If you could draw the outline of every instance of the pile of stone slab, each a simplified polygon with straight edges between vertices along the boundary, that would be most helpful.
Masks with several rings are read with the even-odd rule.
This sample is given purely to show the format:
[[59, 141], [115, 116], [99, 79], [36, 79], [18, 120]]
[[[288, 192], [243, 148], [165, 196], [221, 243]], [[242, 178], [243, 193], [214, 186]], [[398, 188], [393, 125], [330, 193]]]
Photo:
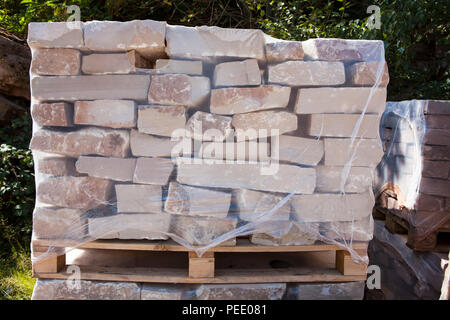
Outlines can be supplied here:
[[33, 23], [29, 24], [28, 43], [32, 50], [31, 79], [33, 134], [31, 142], [36, 168], [37, 202], [33, 217], [33, 239], [71, 240], [80, 243], [94, 239], [135, 239], [164, 240], [170, 238], [187, 245], [217, 245], [226, 240], [231, 246], [239, 235], [249, 235], [254, 244], [283, 245], [313, 244], [317, 241], [369, 241], [372, 237], [373, 171], [383, 155], [379, 140], [379, 121], [386, 104], [386, 87], [389, 80], [382, 41], [327, 39], [312, 39], [305, 41], [281, 41], [267, 36], [259, 30], [172, 26], [162, 22], [146, 20], [125, 22]]
[[422, 250], [430, 250], [435, 248], [438, 233], [450, 230], [450, 101], [413, 100], [398, 102], [388, 102], [381, 121], [380, 132], [385, 154], [377, 169], [376, 194], [378, 195], [377, 206], [406, 221], [409, 226], [408, 235], [408, 245], [415, 249]]

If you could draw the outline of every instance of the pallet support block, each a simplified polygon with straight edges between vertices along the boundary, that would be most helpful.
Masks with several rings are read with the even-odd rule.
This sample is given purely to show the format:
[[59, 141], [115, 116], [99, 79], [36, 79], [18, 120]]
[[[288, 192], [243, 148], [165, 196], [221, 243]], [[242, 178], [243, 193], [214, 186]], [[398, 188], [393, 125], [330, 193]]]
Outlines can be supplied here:
[[[366, 275], [367, 271], [367, 264], [363, 263], [358, 263], [353, 260], [351, 255], [348, 251], [344, 250], [337, 250], [336, 253], [336, 269], [344, 275]], [[367, 250], [355, 250], [357, 254], [362, 257], [367, 255]]]
[[214, 278], [215, 263], [214, 252], [207, 252], [202, 255], [202, 257], [198, 257], [195, 252], [189, 252], [189, 278]]
[[32, 270], [33, 274], [38, 273], [55, 273], [59, 272], [65, 267], [66, 261], [66, 256], [67, 255], [63, 254], [57, 256], [53, 255], [46, 259], [41, 261], [35, 262], [32, 265]]

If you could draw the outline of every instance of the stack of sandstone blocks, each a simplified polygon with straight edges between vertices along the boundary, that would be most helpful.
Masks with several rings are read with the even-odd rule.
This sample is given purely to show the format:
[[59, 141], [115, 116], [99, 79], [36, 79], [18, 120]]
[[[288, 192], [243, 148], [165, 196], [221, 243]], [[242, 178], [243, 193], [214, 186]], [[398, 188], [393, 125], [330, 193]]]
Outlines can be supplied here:
[[[371, 210], [375, 201], [372, 192], [373, 170], [384, 154], [378, 139], [379, 118], [385, 106], [388, 75], [384, 59], [382, 42], [332, 39], [313, 39], [303, 42], [275, 40], [258, 30], [171, 26], [163, 22], [147, 20], [126, 22], [88, 22], [75, 26], [64, 23], [33, 23], [29, 25], [28, 41], [33, 53], [31, 72], [33, 135], [30, 146], [36, 160], [37, 202], [33, 217], [33, 239], [73, 240], [80, 243], [94, 239], [146, 239], [150, 240], [181, 239], [191, 245], [208, 245], [227, 233], [227, 245], [234, 245], [238, 227], [247, 223], [255, 226], [250, 239], [254, 244], [293, 245], [313, 244], [318, 240], [339, 241], [369, 241], [372, 236]], [[266, 232], [258, 231], [258, 225], [273, 226]], [[274, 212], [270, 212], [282, 199], [287, 200]], [[40, 285], [47, 281], [49, 286], [57, 280], [39, 280]], [[259, 216], [268, 212], [266, 219]]]
[[450, 101], [414, 100], [401, 102], [389, 102], [380, 129], [380, 135], [384, 145], [385, 155], [379, 165], [377, 172], [378, 197], [377, 206], [386, 209], [391, 213], [407, 221], [409, 226], [408, 239], [408, 245], [414, 249], [421, 250], [434, 250], [437, 243], [437, 230], [450, 232]]

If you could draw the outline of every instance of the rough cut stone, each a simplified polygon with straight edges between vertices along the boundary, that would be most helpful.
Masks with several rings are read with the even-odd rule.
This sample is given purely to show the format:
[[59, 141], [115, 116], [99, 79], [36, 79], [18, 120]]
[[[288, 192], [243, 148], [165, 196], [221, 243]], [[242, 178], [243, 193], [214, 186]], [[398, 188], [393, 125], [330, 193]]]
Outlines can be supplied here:
[[347, 68], [347, 77], [349, 84], [353, 85], [370, 86], [380, 86], [385, 87], [389, 82], [389, 76], [387, 64], [386, 62], [373, 61], [369, 62], [360, 62], [353, 64]]
[[274, 111], [270, 110], [268, 111], [264, 111], [252, 113], [236, 114], [233, 116], [232, 123], [233, 127], [238, 130], [236, 134], [239, 140], [242, 133], [253, 131], [253, 134], [249, 134], [249, 140], [271, 136], [277, 136], [297, 129], [297, 116], [285, 111]]
[[288, 60], [303, 60], [304, 54], [302, 46], [302, 42], [298, 41], [285, 41], [276, 39], [272, 39], [276, 41], [266, 43], [265, 49], [266, 53], [266, 58], [269, 63], [278, 62], [282, 62]]
[[[239, 215], [240, 219], [247, 221], [264, 220], [289, 220], [290, 210], [290, 205], [289, 200], [280, 207], [275, 210], [273, 214], [269, 214], [270, 211], [281, 205], [281, 201], [285, 198], [282, 196], [278, 196], [268, 193], [244, 189], [233, 190], [233, 203]], [[263, 219], [262, 215], [266, 215]]]
[[56, 49], [39, 49], [34, 51], [31, 66], [31, 72], [40, 75], [78, 75], [80, 72], [80, 51], [72, 49], [54, 48]]
[[128, 128], [136, 126], [136, 105], [134, 101], [128, 100], [97, 100], [93, 101], [75, 101], [75, 111], [74, 122], [77, 124], [92, 125], [116, 128]]
[[203, 66], [202, 61], [175, 60], [173, 59], [159, 59], [156, 61], [155, 68], [157, 73], [171, 73], [180, 74], [199, 75], [203, 75]]
[[165, 211], [174, 214], [179, 214], [195, 216], [202, 216], [225, 217], [227, 216], [230, 205], [231, 193], [211, 190], [203, 188], [193, 187], [179, 184], [175, 182], [171, 182], [169, 186], [167, 198], [165, 202]]
[[295, 166], [278, 164], [271, 168], [271, 164], [267, 164], [267, 172], [264, 172], [264, 165], [246, 164], [233, 163], [229, 164], [209, 164], [203, 163], [195, 164], [185, 163], [192, 159], [183, 158], [179, 159], [177, 180], [181, 183], [197, 186], [248, 189], [287, 193], [303, 193], [308, 194], [313, 192], [315, 187], [315, 170], [312, 168], [302, 168]]
[[[364, 116], [358, 114], [313, 114], [308, 116], [303, 116], [308, 118], [309, 122], [309, 127], [308, 134], [312, 136], [321, 137], [352, 137], [354, 134], [354, 129], [359, 126], [355, 136], [357, 138], [379, 138], [379, 115], [364, 115]], [[361, 117], [362, 116], [362, 121], [360, 121]]]
[[196, 291], [196, 296], [198, 300], [281, 300], [286, 290], [286, 283], [263, 283], [261, 284], [201, 284]]
[[204, 112], [198, 110], [195, 114], [190, 117], [186, 124], [186, 130], [190, 133], [191, 137], [197, 140], [204, 141], [222, 141], [228, 138], [233, 132], [231, 126], [232, 118]]
[[142, 101], [146, 101], [150, 82], [150, 76], [146, 75], [97, 75], [95, 76], [86, 76], [36, 77], [31, 79], [32, 93], [34, 98], [41, 100], [64, 100], [68, 101], [83, 100], [126, 99]]
[[433, 161], [423, 160], [422, 163], [422, 176], [424, 177], [437, 178], [445, 179], [449, 178], [450, 174], [450, 161]]
[[144, 56], [153, 58], [163, 56], [165, 44], [166, 23], [152, 20], [135, 20], [126, 22], [108, 21], [92, 21], [84, 23], [84, 36], [85, 46], [89, 49], [96, 51], [120, 51], [137, 49]]
[[134, 50], [124, 53], [109, 53], [105, 54], [101, 53], [95, 53], [82, 56], [82, 71], [86, 74], [119, 74], [136, 73], [136, 67], [144, 68], [149, 66], [150, 64]]
[[88, 219], [89, 231], [89, 236], [95, 239], [130, 239], [163, 240], [168, 239], [167, 233], [168, 233], [170, 222], [170, 215], [162, 213], [127, 213], [108, 216], [96, 217]]
[[321, 88], [300, 88], [296, 97], [295, 110], [297, 114], [335, 113], [355, 113], [360, 114], [364, 111], [366, 113], [374, 113], [381, 114], [385, 109], [387, 92], [386, 88], [362, 88], [344, 87], [338, 88], [325, 87]]
[[36, 207], [33, 213], [33, 236], [38, 239], [58, 239], [65, 240], [67, 239], [80, 240], [86, 236], [85, 229], [87, 221], [87, 216], [84, 211], [76, 209], [50, 207]]
[[284, 135], [280, 135], [278, 142], [277, 139], [272, 139], [272, 151], [276, 151], [272, 155], [272, 159], [278, 159], [281, 161], [287, 161], [300, 164], [309, 165], [317, 165], [323, 157], [324, 153], [324, 144], [322, 140], [290, 136]]
[[421, 181], [420, 182], [420, 192], [425, 194], [432, 195], [448, 197], [450, 197], [450, 180], [444, 180], [429, 178], [422, 177]]
[[377, 139], [355, 139], [352, 145], [352, 139], [333, 139], [327, 138], [324, 139], [325, 155], [325, 160], [324, 165], [329, 166], [343, 166], [347, 165], [356, 166], [362, 166], [375, 167], [380, 161], [383, 155], [383, 151], [378, 142]]
[[162, 191], [161, 186], [151, 185], [125, 184], [116, 184], [115, 188], [117, 200], [117, 212], [154, 213], [162, 213]]
[[347, 221], [325, 222], [320, 223], [322, 237], [329, 241], [334, 241], [335, 240], [340, 242], [349, 241], [363, 241], [367, 242], [372, 240], [373, 234], [373, 220], [370, 215], [363, 219], [352, 221]]
[[293, 196], [291, 202], [294, 216], [296, 221], [301, 222], [324, 222], [351, 221], [368, 217], [372, 212], [374, 202], [374, 197], [370, 189], [368, 192], [357, 194], [325, 194], [299, 195]]
[[174, 168], [174, 165], [170, 159], [158, 158], [146, 158], [142, 157], [137, 159], [135, 172], [134, 173], [133, 182], [147, 184], [166, 185], [172, 172]]
[[[133, 156], [152, 157], [170, 157], [176, 148], [177, 144], [182, 143], [177, 140], [171, 140], [170, 138], [154, 136], [138, 132], [137, 130], [131, 130], [130, 137], [130, 141], [131, 151]], [[185, 156], [189, 156], [192, 154], [183, 152]], [[181, 152], [177, 152], [175, 156], [179, 156]], [[190, 144], [190, 141], [187, 142]]]
[[366, 284], [363, 280], [358, 282], [329, 283], [297, 283], [288, 288], [290, 294], [292, 294], [294, 299], [299, 300], [363, 300], [364, 296], [364, 289]]
[[231, 57], [238, 58], [254, 58], [260, 61], [265, 60], [264, 47], [264, 39], [263, 32], [259, 30], [241, 29], [232, 29], [202, 26], [198, 27], [172, 26], [167, 26], [166, 39], [167, 44], [166, 51], [169, 57], [207, 60], [209, 58]]
[[315, 243], [319, 237], [319, 223], [297, 223], [290, 221], [275, 221], [273, 224], [274, 231], [271, 233], [256, 233], [251, 235], [250, 240], [254, 244], [271, 246], [290, 245], [310, 245]]
[[384, 45], [382, 41], [376, 40], [354, 40], [332, 39], [311, 39], [302, 42], [305, 58], [316, 60], [336, 61], [339, 60], [347, 61], [352, 60], [360, 61], [372, 59], [376, 59], [380, 60], [384, 58], [376, 56], [378, 54], [382, 52], [381, 49]]
[[216, 65], [215, 70], [214, 68], [213, 83], [214, 87], [229, 86], [242, 86], [261, 85], [261, 73], [256, 59], [248, 59], [243, 61], [239, 61], [227, 62]]
[[149, 102], [155, 104], [182, 105], [191, 107], [199, 105], [208, 98], [210, 91], [210, 82], [208, 77], [190, 76], [182, 74], [168, 74], [166, 75], [158, 75], [152, 76], [148, 97]]
[[373, 169], [366, 167], [350, 167], [352, 168], [329, 166], [316, 166], [316, 173], [317, 177], [316, 184], [316, 192], [334, 192], [357, 193], [363, 192], [372, 186], [373, 176]]
[[105, 282], [97, 281], [79, 280], [80, 289], [79, 289], [68, 286], [68, 280], [60, 280], [38, 279], [34, 288], [31, 300], [140, 300], [140, 284], [129, 282]]
[[55, 22], [48, 23], [44, 22], [32, 22], [28, 24], [28, 36], [27, 41], [30, 46], [53, 48], [80, 48], [84, 46], [83, 36], [82, 23], [78, 22], [78, 28], [76, 25], [77, 23]]
[[62, 157], [50, 157], [37, 160], [37, 171], [42, 173], [51, 175], [60, 176], [64, 175], [73, 176], [78, 175], [75, 167], [75, 163], [76, 159], [72, 158]]
[[449, 146], [450, 144], [450, 130], [432, 129], [427, 128], [424, 136], [423, 141], [424, 144], [437, 145], [442, 145]]
[[273, 65], [269, 65], [268, 70], [268, 82], [282, 84], [292, 86], [315, 86], [340, 85], [345, 83], [345, 71], [343, 63], [339, 62], [315, 61], [289, 61]]
[[450, 115], [425, 115], [425, 120], [427, 129], [428, 128], [439, 129], [443, 129], [450, 130]]
[[37, 103], [32, 106], [32, 117], [34, 122], [40, 126], [56, 126], [69, 127], [73, 126], [73, 107], [70, 103], [60, 102], [58, 103]]
[[246, 141], [236, 142], [232, 141], [218, 142], [205, 142], [201, 144], [197, 156], [201, 158], [233, 160], [241, 160], [253, 162], [260, 162], [269, 160], [270, 150], [270, 143], [251, 140], [253, 141]]
[[138, 115], [138, 129], [140, 132], [157, 135], [171, 137], [175, 130], [185, 128], [186, 120], [185, 108], [182, 106], [171, 106], [149, 105], [139, 106]]
[[213, 89], [211, 92], [210, 111], [213, 113], [228, 115], [277, 108], [284, 108], [288, 105], [291, 89], [287, 87], [272, 85], [263, 85], [259, 87], [247, 88], [231, 88]]
[[111, 181], [103, 179], [91, 177], [82, 177], [62, 176], [60, 177], [53, 177], [40, 181], [37, 187], [37, 197], [39, 201], [57, 206], [81, 209], [91, 209], [105, 204], [111, 197], [113, 188], [113, 184]]
[[450, 113], [450, 102], [447, 100], [427, 100], [427, 104], [426, 102], [424, 108], [424, 113], [427, 114], [444, 114], [449, 115]]
[[439, 211], [445, 211], [446, 209], [444, 205], [444, 198], [439, 197], [420, 193], [417, 197], [415, 205], [414, 204], [414, 209], [422, 211], [430, 211], [434, 212]]
[[424, 147], [423, 145], [422, 155], [424, 159], [431, 160], [441, 160], [450, 161], [450, 146], [431, 146], [425, 145]]
[[141, 294], [141, 300], [181, 300], [183, 295], [184, 290], [184, 286], [179, 284], [168, 284], [148, 283], [144, 283], [142, 287]]
[[79, 173], [85, 173], [90, 176], [107, 179], [118, 181], [132, 181], [136, 164], [136, 159], [132, 158], [109, 158], [103, 157], [81, 156], [76, 163], [76, 168]]
[[[237, 219], [228, 218], [205, 217], [174, 214], [171, 219], [169, 232], [181, 238], [191, 245], [207, 245], [212, 243], [219, 237], [236, 229]], [[235, 237], [231, 240], [235, 243]]]
[[57, 131], [53, 131], [42, 129], [34, 133], [30, 145], [30, 149], [39, 151], [66, 155], [76, 157], [83, 155], [89, 155], [93, 154], [105, 156], [120, 157], [126, 157], [129, 152], [129, 131], [95, 128], [91, 127], [69, 132]]

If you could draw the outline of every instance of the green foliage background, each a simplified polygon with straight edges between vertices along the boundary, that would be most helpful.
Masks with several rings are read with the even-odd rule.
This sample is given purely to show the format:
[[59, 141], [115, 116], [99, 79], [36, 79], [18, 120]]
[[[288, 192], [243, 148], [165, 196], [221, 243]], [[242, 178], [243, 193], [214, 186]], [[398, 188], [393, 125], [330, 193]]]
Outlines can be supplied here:
[[[279, 1], [271, 0], [137, 0], [133, 1], [121, 0], [0, 0], [0, 26], [22, 38], [26, 38], [28, 23], [34, 21], [64, 21], [68, 18], [67, 5], [79, 5], [82, 21], [97, 20], [111, 20], [124, 21], [136, 19], [151, 19], [189, 26], [206, 25], [239, 28], [259, 28], [268, 34], [281, 39], [292, 40], [304, 40], [315, 37], [329, 37], [355, 39], [378, 39], [384, 41], [391, 82], [388, 87], [388, 100], [427, 99], [450, 99], [449, 54], [449, 0], [430, 1], [426, 0], [296, 0]], [[14, 121], [12, 125], [0, 129], [0, 266], [9, 266], [0, 271], [0, 298], [23, 298], [28, 296], [32, 285], [29, 276], [29, 268], [23, 262], [23, 255], [27, 253], [30, 238], [32, 209], [34, 205], [34, 182], [32, 156], [28, 148], [30, 136], [30, 117], [24, 117]], [[366, 25], [369, 14], [366, 9], [371, 5], [378, 5], [381, 11], [381, 28], [370, 30]]]

